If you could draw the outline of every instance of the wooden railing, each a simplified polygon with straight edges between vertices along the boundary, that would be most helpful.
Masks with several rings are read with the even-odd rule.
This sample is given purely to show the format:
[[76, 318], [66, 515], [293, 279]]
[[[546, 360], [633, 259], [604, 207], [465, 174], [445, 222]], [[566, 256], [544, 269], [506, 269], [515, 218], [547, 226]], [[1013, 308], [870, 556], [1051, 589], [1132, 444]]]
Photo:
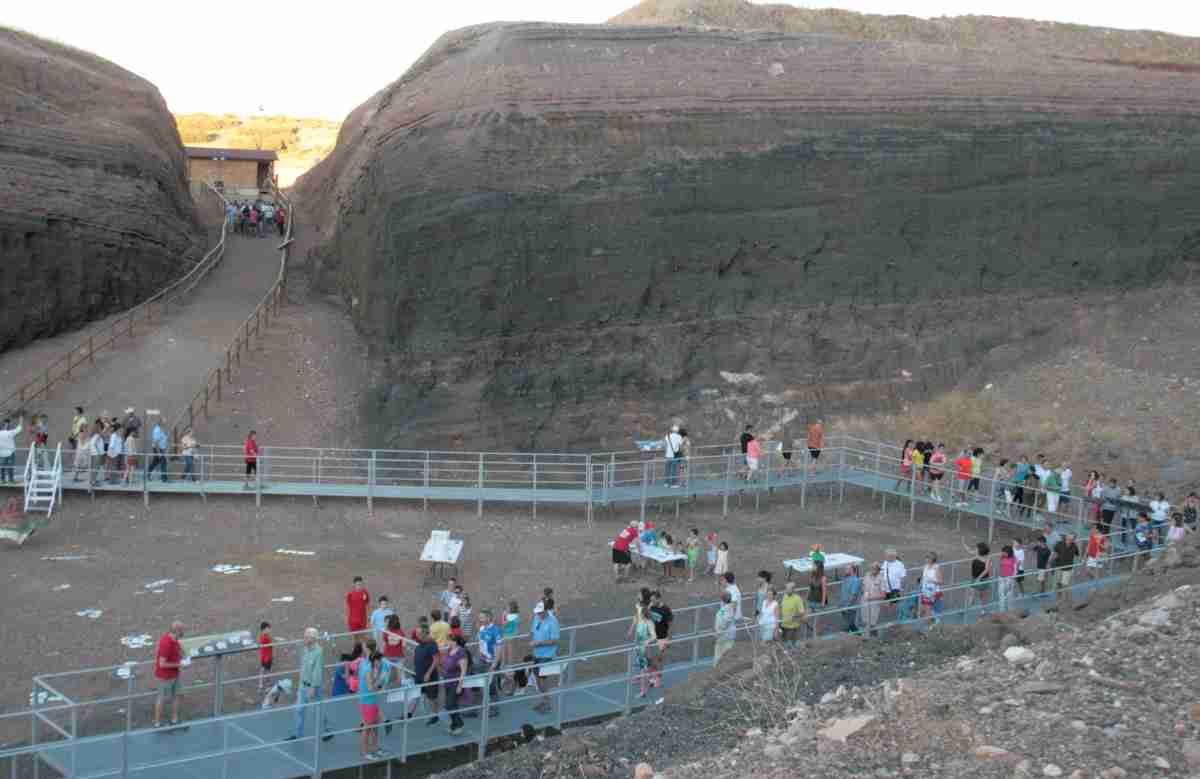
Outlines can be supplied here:
[[280, 251], [280, 266], [275, 282], [254, 310], [237, 330], [232, 341], [226, 348], [222, 362], [207, 375], [203, 384], [176, 417], [170, 426], [173, 442], [178, 443], [183, 431], [194, 428], [196, 419], [201, 415], [206, 419], [210, 417], [210, 405], [221, 401], [224, 388], [230, 385], [235, 367], [240, 370], [242, 353], [248, 351], [252, 338], [259, 336], [263, 328], [268, 325], [272, 315], [276, 315], [286, 299], [288, 254], [295, 224], [295, 212], [290, 201], [277, 188], [272, 187], [276, 202], [284, 205], [287, 210], [287, 225], [285, 237], [278, 247]]
[[[53, 387], [64, 382], [71, 381], [84, 364], [94, 366], [97, 353], [108, 347], [115, 349], [121, 337], [134, 337], [136, 324], [140, 322], [152, 322], [157, 314], [160, 320], [168, 314], [169, 306], [191, 291], [224, 257], [226, 242], [226, 221], [223, 217], [219, 241], [188, 273], [138, 305], [120, 314], [112, 322], [92, 329], [75, 346], [49, 364], [39, 373], [20, 385], [0, 402], [0, 408], [7, 413], [23, 412], [27, 403], [40, 398], [48, 398]], [[226, 205], [224, 197], [210, 186], [211, 192]]]

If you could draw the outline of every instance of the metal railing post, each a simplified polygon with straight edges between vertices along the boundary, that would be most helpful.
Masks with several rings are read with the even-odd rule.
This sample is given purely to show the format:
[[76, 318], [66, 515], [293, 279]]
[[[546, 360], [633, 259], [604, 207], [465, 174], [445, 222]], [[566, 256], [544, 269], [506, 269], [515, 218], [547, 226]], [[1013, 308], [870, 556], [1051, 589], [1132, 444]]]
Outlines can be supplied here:
[[78, 757], [77, 753], [78, 749], [78, 722], [77, 707], [73, 702], [70, 708], [71, 730], [71, 751], [70, 758], [71, 770], [69, 775], [72, 777], [78, 776]]
[[491, 698], [492, 674], [490, 671], [487, 675], [487, 684], [483, 687], [482, 706], [480, 714], [480, 732], [478, 742], [478, 759], [481, 760], [485, 758], [488, 739], [489, 721], [490, 719], [489, 714]]
[[640, 513], [641, 521], [645, 522], [646, 514], [647, 492], [648, 487], [649, 473], [651, 461], [646, 461], [643, 463], [641, 488], [640, 507]]
[[625, 692], [623, 704], [623, 713], [626, 717], [630, 714], [632, 706], [632, 688], [634, 680], [634, 654], [633, 650], [627, 650], [626, 654], [627, 658], [627, 663], [625, 685], [624, 684]]
[[[872, 488], [873, 495], [876, 494], [879, 480], [882, 478], [881, 470], [882, 462], [882, 442], [876, 442], [876, 458], [874, 472], [874, 477], [872, 480], [873, 487]], [[884, 500], [886, 500], [886, 491], [885, 496]]]
[[846, 469], [847, 463], [845, 442], [844, 438], [840, 450], [840, 454], [838, 468], [839, 496], [839, 504], [844, 504], [844, 500], [846, 477]]
[[532, 464], [532, 487], [533, 491], [532, 510], [532, 517], [535, 521], [537, 517], [537, 455], [536, 451], [533, 455]]
[[916, 494], [915, 490], [917, 467], [915, 462], [911, 468], [910, 479], [910, 524], [915, 522], [915, 516]]
[[484, 453], [479, 453], [477, 489], [478, 491], [477, 510], [477, 517], [482, 518], [483, 514], [483, 495], [484, 473]]
[[264, 447], [261, 455], [256, 459], [255, 477], [256, 507], [261, 507], [263, 480], [263, 471], [269, 462], [269, 455], [270, 447]]
[[692, 664], [693, 666], [698, 664], [700, 655], [700, 643], [701, 621], [703, 606], [697, 606], [694, 610], [693, 639]]
[[428, 512], [429, 495], [430, 481], [430, 461], [431, 453], [427, 450], [425, 454], [423, 478], [423, 486], [424, 490], [423, 503], [423, 511]]
[[730, 453], [726, 455], [726, 467], [725, 482], [722, 501], [722, 516], [728, 516], [729, 497], [732, 489], [732, 482], [734, 466], [734, 454]]
[[315, 708], [314, 731], [314, 753], [313, 762], [314, 776], [320, 777], [322, 773], [320, 766], [321, 748], [322, 738], [325, 733], [322, 706], [324, 698], [322, 697], [313, 702], [307, 702], [303, 705]]
[[588, 454], [585, 461], [586, 475], [587, 509], [587, 523], [591, 527], [593, 519], [593, 508], [594, 476], [592, 466], [592, 455]]
[[802, 477], [801, 486], [801, 504], [802, 510], [806, 505], [806, 496], [809, 477], [809, 469], [807, 463], [803, 462], [803, 455], [799, 455], [801, 459], [800, 465]]
[[368, 465], [368, 487], [367, 492], [368, 512], [373, 514], [373, 500], [376, 477], [376, 450], [371, 450], [370, 459]]

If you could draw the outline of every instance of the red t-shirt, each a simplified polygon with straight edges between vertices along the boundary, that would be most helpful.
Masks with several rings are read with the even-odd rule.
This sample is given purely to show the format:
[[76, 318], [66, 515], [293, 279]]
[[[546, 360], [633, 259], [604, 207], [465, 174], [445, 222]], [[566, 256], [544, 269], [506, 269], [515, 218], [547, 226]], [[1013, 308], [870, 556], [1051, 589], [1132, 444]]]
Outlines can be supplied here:
[[272, 663], [273, 659], [273, 654], [272, 637], [268, 631], [264, 631], [259, 635], [260, 653], [260, 664], [265, 665]]
[[1107, 544], [1107, 540], [1102, 534], [1093, 533], [1089, 538], [1087, 553], [1089, 558], [1095, 559], [1101, 557], [1105, 550]]
[[961, 457], [955, 460], [955, 464], [957, 472], [958, 479], [963, 480], [967, 480], [971, 478], [972, 470], [972, 461], [970, 457]]
[[157, 647], [155, 662], [155, 676], [160, 679], [171, 680], [179, 676], [179, 667], [165, 668], [160, 666], [160, 661], [179, 663], [182, 658], [182, 650], [178, 640], [168, 631], [161, 637]]
[[383, 638], [384, 638], [383, 653], [385, 657], [390, 658], [405, 657], [405, 652], [403, 630], [398, 632], [388, 631], [384, 631]]
[[246, 462], [252, 462], [256, 461], [258, 453], [258, 447], [256, 439], [251, 438], [247, 438], [244, 449]]
[[352, 590], [346, 594], [347, 620], [348, 626], [351, 631], [365, 630], [367, 623], [367, 610], [370, 600], [369, 592], [365, 588], [360, 590]]
[[628, 526], [622, 530], [615, 540], [613, 547], [615, 550], [624, 552], [628, 550], [633, 540], [637, 538], [637, 528]]

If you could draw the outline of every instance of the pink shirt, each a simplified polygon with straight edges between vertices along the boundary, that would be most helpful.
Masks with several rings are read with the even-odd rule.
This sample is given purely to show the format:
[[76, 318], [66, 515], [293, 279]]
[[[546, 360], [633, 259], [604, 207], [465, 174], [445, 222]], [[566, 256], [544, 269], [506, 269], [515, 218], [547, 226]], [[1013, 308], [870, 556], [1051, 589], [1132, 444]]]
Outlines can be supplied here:
[[1000, 571], [1002, 577], [1012, 577], [1016, 575], [1017, 571], [1017, 561], [1015, 557], [1002, 557], [1000, 563]]

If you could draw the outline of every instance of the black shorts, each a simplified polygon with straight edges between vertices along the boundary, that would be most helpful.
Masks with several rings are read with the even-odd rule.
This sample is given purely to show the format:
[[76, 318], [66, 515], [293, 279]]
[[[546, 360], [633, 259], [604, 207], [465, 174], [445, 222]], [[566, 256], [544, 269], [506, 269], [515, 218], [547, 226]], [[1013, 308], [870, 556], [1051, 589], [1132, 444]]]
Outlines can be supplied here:
[[935, 473], [931, 472], [929, 475], [929, 481], [940, 481], [943, 477], [945, 473]]
[[814, 448], [810, 447], [809, 451], [811, 459], [815, 461], [819, 459], [822, 450], [818, 448]]
[[968, 481], [967, 489], [974, 491], [978, 491], [980, 484], [980, 479], [976, 477], [972, 478]]
[[631, 556], [628, 550], [619, 550], [614, 548], [612, 551], [612, 560], [614, 564], [621, 565], [631, 565]]
[[257, 461], [247, 461], [245, 465], [245, 472], [247, 476], [253, 473], [256, 474], [257, 470]]
[[438, 697], [438, 690], [440, 685], [436, 684], [438, 677], [436, 674], [431, 679], [429, 684], [421, 688], [423, 695], [432, 701], [437, 701]]
[[902, 597], [902, 590], [893, 590], [886, 593], [886, 599], [891, 601], [898, 600]]
[[272, 671], [273, 664], [273, 660], [264, 662], [260, 662], [260, 666], [263, 671], [268, 672]]

